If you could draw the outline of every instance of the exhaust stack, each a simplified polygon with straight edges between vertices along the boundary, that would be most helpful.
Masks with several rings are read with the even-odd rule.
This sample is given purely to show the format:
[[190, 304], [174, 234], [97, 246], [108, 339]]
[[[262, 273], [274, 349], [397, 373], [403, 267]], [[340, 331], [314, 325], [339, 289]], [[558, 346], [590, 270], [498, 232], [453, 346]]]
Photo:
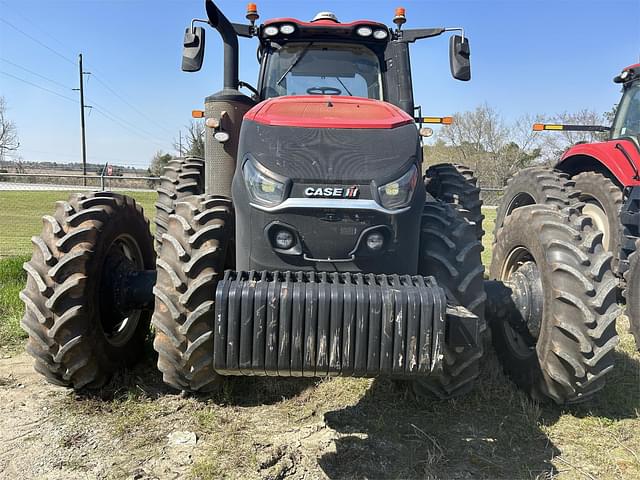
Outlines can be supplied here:
[[209, 24], [219, 32], [222, 38], [224, 45], [224, 89], [230, 89], [237, 90], [239, 81], [239, 55], [238, 38], [234, 28], [231, 23], [215, 4], [210, 0], [205, 0], [205, 6]]

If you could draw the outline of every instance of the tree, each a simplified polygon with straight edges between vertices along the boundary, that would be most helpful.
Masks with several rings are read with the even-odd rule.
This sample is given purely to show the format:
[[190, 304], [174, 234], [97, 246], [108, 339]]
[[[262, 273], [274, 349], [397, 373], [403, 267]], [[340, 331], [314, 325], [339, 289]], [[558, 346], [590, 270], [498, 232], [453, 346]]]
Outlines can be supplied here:
[[173, 157], [167, 153], [163, 153], [161, 150], [157, 151], [152, 160], [150, 168], [148, 170], [150, 175], [154, 176], [158, 176], [162, 175], [164, 168]]
[[[609, 132], [580, 132], [563, 130], [559, 132], [542, 132], [543, 141], [542, 146], [545, 158], [549, 161], [557, 161], [566, 150], [577, 143], [591, 143], [607, 140]], [[613, 110], [602, 115], [592, 110], [584, 109], [574, 113], [566, 112], [561, 113], [547, 119], [546, 123], [562, 124], [569, 125], [611, 125], [610, 117], [615, 114], [615, 106]]]
[[183, 144], [178, 140], [174, 140], [174, 148], [178, 151], [180, 156], [195, 156], [204, 158], [205, 145], [204, 132], [204, 125], [202, 121], [192, 120], [186, 127], [186, 135], [183, 139]]
[[539, 158], [541, 153], [537, 138], [531, 128], [536, 118], [527, 116], [510, 123], [506, 122], [497, 111], [485, 103], [472, 111], [455, 114], [453, 124], [442, 129], [436, 139], [435, 144], [425, 147], [424, 151], [427, 162], [431, 164], [444, 162], [461, 163], [473, 169], [482, 184], [486, 186], [499, 186], [504, 184], [507, 178], [517, 171], [536, 162]]
[[15, 124], [7, 118], [6, 114], [7, 108], [6, 102], [4, 97], [0, 96], [0, 161], [4, 160], [5, 152], [18, 150], [20, 144]]

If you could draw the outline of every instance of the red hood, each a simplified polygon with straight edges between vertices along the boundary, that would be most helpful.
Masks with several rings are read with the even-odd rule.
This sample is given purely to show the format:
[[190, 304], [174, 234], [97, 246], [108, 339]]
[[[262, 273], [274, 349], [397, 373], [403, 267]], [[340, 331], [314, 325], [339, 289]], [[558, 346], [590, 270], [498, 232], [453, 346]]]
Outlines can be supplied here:
[[309, 95], [311, 96], [289, 96], [272, 98], [260, 103], [247, 112], [244, 118], [264, 125], [319, 128], [383, 129], [388, 129], [413, 123], [414, 119], [398, 108], [386, 102], [358, 97]]

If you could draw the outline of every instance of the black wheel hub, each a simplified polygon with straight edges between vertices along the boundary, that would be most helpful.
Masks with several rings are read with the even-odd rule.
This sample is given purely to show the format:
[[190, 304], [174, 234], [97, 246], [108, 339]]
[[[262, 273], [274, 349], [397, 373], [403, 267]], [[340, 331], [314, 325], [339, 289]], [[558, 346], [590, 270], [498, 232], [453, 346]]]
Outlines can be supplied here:
[[150, 308], [153, 303], [153, 295], [152, 291], [156, 276], [155, 270], [148, 271], [144, 269], [141, 253], [135, 241], [127, 236], [115, 240], [109, 248], [103, 265], [100, 292], [100, 318], [103, 331], [108, 341], [116, 346], [125, 343], [136, 329], [141, 310]]
[[514, 328], [519, 332], [527, 332], [533, 339], [537, 339], [539, 335], [542, 321], [543, 303], [543, 295], [541, 278], [539, 270], [536, 264], [532, 261], [527, 261], [511, 274], [508, 283], [512, 291], [512, 299], [518, 315], [510, 315], [511, 323]]
[[487, 309], [487, 315], [492, 318], [496, 327], [503, 330], [507, 341], [513, 353], [522, 358], [526, 358], [534, 354], [536, 345], [542, 327], [544, 298], [540, 271], [531, 254], [525, 248], [519, 248], [511, 252], [503, 268], [501, 281], [491, 281], [486, 283], [486, 290], [488, 294]]

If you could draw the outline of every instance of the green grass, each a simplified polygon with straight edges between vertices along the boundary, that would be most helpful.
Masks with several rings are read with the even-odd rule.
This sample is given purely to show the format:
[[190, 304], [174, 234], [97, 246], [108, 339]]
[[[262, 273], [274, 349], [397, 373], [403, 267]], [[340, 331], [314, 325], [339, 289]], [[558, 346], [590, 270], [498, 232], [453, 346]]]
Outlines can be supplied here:
[[25, 257], [16, 257], [9, 259], [0, 259], [0, 351], [13, 351], [21, 347], [23, 341], [26, 337], [26, 333], [21, 329], [19, 323], [23, 313], [24, 309], [22, 302], [17, 296], [24, 286], [26, 279], [26, 275], [22, 268], [22, 263], [28, 259]]
[[485, 250], [482, 253], [482, 262], [488, 270], [491, 260], [492, 245], [494, 240], [494, 226], [497, 212], [495, 208], [484, 208], [483, 211], [484, 219], [483, 224], [483, 228], [485, 232], [482, 241]]
[[[53, 215], [55, 208], [55, 201], [68, 199], [69, 192], [59, 191], [0, 191], [0, 204], [2, 208], [0, 215], [0, 257], [6, 257], [18, 255], [29, 255], [33, 249], [30, 241], [31, 237], [40, 233], [42, 226], [42, 215]], [[147, 192], [134, 191], [121, 193], [133, 196], [143, 207], [146, 215], [150, 220], [155, 210], [153, 206], [156, 198], [155, 192]]]

